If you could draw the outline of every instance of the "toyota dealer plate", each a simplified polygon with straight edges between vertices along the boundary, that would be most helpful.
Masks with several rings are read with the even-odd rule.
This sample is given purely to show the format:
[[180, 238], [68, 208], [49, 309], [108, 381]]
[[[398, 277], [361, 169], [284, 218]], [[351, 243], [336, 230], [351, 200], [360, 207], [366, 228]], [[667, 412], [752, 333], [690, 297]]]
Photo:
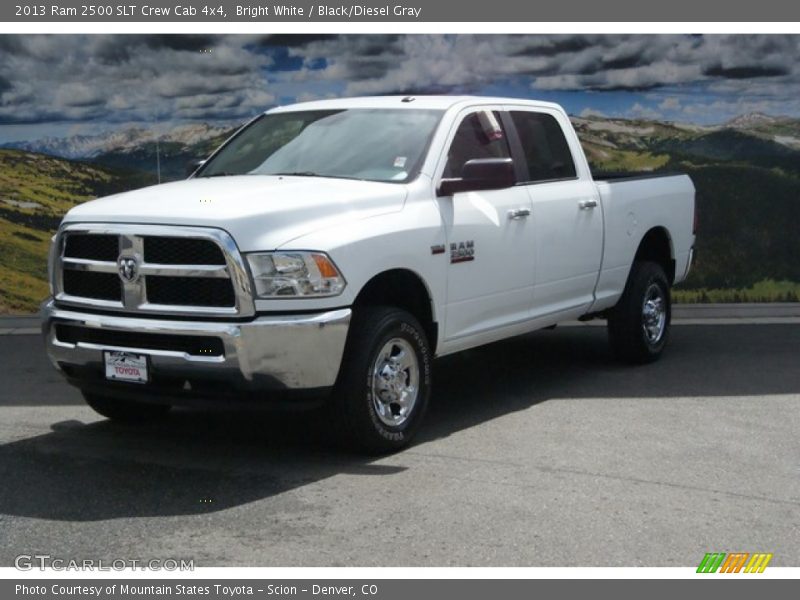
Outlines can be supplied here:
[[138, 354], [119, 351], [104, 351], [105, 374], [107, 379], [112, 380], [142, 383], [148, 382], [148, 356], [143, 354]]

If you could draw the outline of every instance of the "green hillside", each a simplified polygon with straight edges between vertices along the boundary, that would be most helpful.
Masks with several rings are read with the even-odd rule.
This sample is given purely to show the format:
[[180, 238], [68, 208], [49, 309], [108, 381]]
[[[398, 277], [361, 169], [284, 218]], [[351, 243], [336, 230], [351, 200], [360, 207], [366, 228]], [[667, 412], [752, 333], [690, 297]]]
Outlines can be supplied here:
[[72, 207], [93, 198], [149, 184], [153, 179], [147, 174], [115, 170], [23, 151], [0, 149], [0, 314], [30, 312], [36, 310], [38, 304], [48, 293], [46, 279], [46, 257], [50, 239], [64, 213]]
[[[795, 301], [800, 295], [800, 244], [797, 216], [800, 205], [800, 120], [762, 116], [727, 127], [698, 127], [642, 120], [577, 118], [573, 119], [593, 170], [630, 172], [687, 171], [696, 185], [699, 225], [697, 243], [698, 257], [689, 280], [675, 294], [682, 301]], [[102, 196], [155, 183], [156, 153], [154, 144], [144, 144], [131, 150], [97, 156], [90, 162], [71, 161], [19, 150], [0, 150], [0, 313], [32, 312], [47, 293], [46, 254], [49, 241], [62, 216], [71, 206]], [[192, 145], [163, 143], [160, 148], [163, 181], [183, 178], [187, 161], [208, 156], [227, 134]]]
[[779, 167], [789, 169], [798, 169], [800, 166], [797, 161], [800, 151], [768, 139], [745, 132], [725, 129], [686, 139], [667, 138], [651, 141], [650, 147], [667, 153], [694, 156], [724, 162], [742, 162], [767, 168]]
[[682, 168], [690, 175], [696, 186], [699, 226], [697, 243], [698, 253], [697, 268], [688, 283], [689, 287], [736, 288], [748, 287], [763, 279], [786, 280], [800, 283], [800, 241], [797, 235], [797, 210], [800, 206], [800, 178], [795, 174], [789, 174], [783, 171], [744, 164], [726, 164], [692, 165], [679, 163], [676, 168]]
[[160, 160], [161, 182], [178, 180], [186, 177], [186, 167], [191, 162], [206, 158], [228, 138], [235, 132], [236, 127], [219, 135], [197, 143], [187, 145], [175, 142], [161, 142], [157, 148], [155, 142], [143, 144], [131, 150], [121, 150], [103, 153], [93, 158], [92, 162], [98, 165], [114, 168], [132, 169], [148, 172], [155, 175], [157, 171], [157, 165]]
[[800, 207], [800, 148], [793, 146], [800, 127], [800, 121], [788, 119], [771, 119], [748, 128], [717, 128], [685, 127], [652, 122], [578, 118], [575, 123], [593, 171], [680, 171], [688, 173], [695, 184], [699, 226], [696, 246], [698, 253], [691, 275], [675, 296], [682, 301], [795, 301], [800, 294], [800, 238], [797, 234], [797, 212]]

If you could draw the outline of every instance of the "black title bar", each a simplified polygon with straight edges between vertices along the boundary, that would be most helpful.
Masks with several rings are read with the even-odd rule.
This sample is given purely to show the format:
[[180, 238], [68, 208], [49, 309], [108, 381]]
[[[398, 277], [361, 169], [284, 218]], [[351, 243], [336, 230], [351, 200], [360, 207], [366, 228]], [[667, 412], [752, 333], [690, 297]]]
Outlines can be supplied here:
[[60, 0], [23, 2], [0, 3], [0, 18], [5, 22], [239, 22], [255, 21], [267, 23], [308, 22], [776, 22], [784, 23], [800, 21], [800, 4], [783, 0], [761, 0], [757, 3], [740, 0], [673, 0], [669, 2], [643, 2], [639, 0], [568, 0], [528, 2], [517, 0], [426, 0], [362, 0], [356, 3], [303, 0], [284, 2], [254, 2], [243, 0], [148, 0], [119, 3]]

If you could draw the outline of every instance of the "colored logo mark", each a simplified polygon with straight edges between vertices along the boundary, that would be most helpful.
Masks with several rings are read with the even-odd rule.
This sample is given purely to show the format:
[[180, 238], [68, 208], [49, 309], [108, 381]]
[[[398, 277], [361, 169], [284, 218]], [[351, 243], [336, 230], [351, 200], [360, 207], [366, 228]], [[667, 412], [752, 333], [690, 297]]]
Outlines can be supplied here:
[[773, 556], [773, 553], [732, 553], [728, 554], [724, 553], [706, 553], [699, 565], [696, 572], [699, 573], [763, 573]]

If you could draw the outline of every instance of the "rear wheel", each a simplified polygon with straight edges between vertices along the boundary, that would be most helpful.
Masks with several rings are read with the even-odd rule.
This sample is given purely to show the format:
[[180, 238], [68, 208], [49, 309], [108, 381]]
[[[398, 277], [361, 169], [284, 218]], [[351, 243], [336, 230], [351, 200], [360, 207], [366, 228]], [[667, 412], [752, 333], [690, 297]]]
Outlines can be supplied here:
[[418, 430], [427, 407], [431, 382], [431, 355], [424, 329], [410, 313], [400, 309], [389, 307], [361, 307], [354, 315], [346, 350], [331, 405], [332, 415], [346, 444], [357, 449], [371, 453], [385, 453], [398, 450], [408, 444]]
[[166, 415], [172, 406], [165, 404], [154, 404], [142, 402], [138, 402], [85, 392], [83, 392], [84, 399], [91, 408], [101, 415], [112, 420], [132, 423], [153, 420]]
[[617, 357], [630, 363], [645, 363], [654, 361], [660, 357], [668, 341], [671, 316], [670, 286], [663, 268], [655, 262], [635, 262], [624, 292], [620, 300], [611, 312], [608, 319], [609, 338], [612, 349]]

